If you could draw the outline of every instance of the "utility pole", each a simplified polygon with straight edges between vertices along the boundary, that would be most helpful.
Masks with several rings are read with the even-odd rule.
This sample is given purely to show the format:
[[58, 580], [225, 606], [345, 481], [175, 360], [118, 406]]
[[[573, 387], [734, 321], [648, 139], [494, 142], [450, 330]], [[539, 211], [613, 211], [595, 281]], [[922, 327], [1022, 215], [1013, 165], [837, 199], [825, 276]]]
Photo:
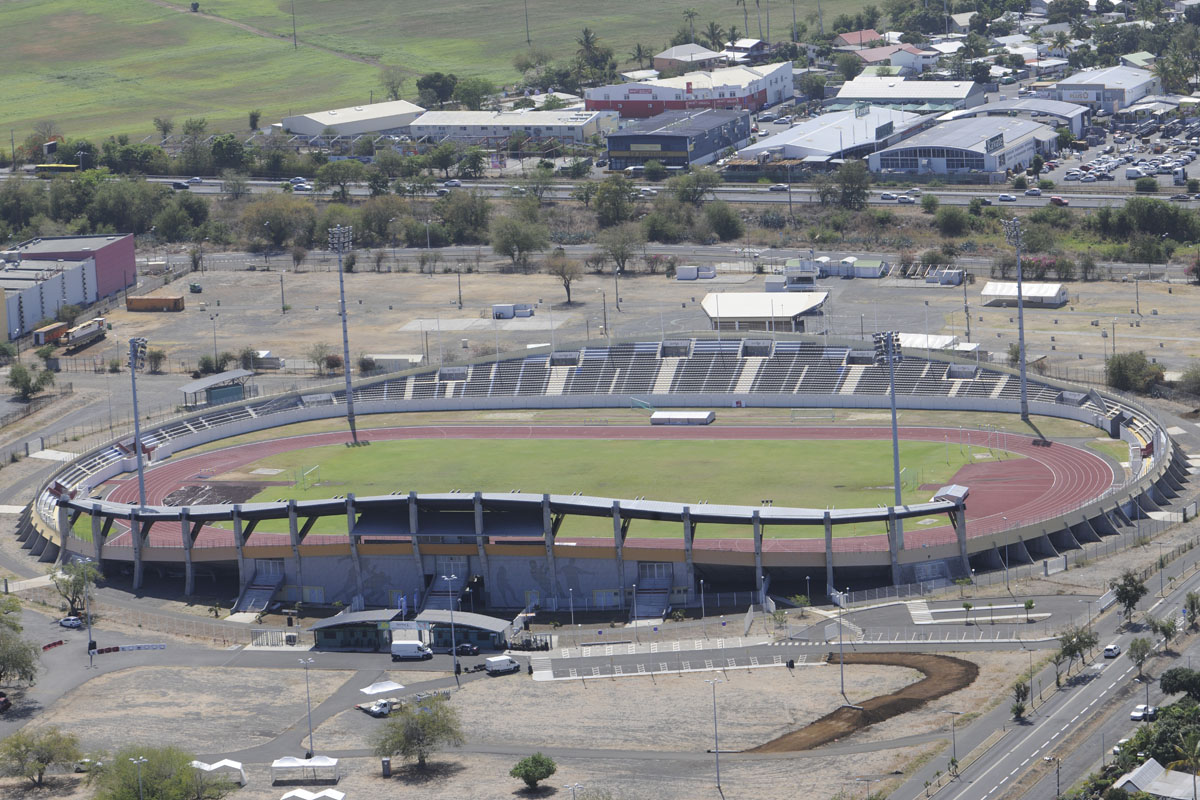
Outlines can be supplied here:
[[298, 49], [298, 44], [297, 40], [295, 15], [294, 0], [292, 0], [291, 5], [291, 13], [293, 25], [293, 40], [294, 50]]
[[345, 386], [348, 422], [354, 446], [359, 445], [354, 416], [353, 393], [351, 382], [350, 359], [348, 339], [347, 315], [344, 288], [343, 251], [352, 245], [353, 227], [339, 226], [329, 229], [329, 247], [336, 250], [338, 257], [339, 290], [341, 323], [342, 331]]
[[524, 5], [525, 22], [527, 41], [527, 46], [531, 46], [531, 40], [529, 24], [528, 7], [528, 0], [525, 0]]
[[966, 277], [968, 273], [964, 270], [963, 277], [963, 294], [964, 312], [966, 323], [966, 340], [969, 344], [971, 338], [970, 327], [970, 317], [968, 304], [967, 287]]
[[281, 313], [286, 314], [286, 306], [284, 288], [284, 277], [281, 271], [280, 278], [281, 308]]
[[462, 295], [461, 280], [461, 265], [457, 272], [457, 279], [458, 301], [458, 308], [460, 311], [463, 307]]
[[1017, 295], [1018, 317], [1019, 368], [1020, 382], [1020, 413], [1022, 421], [1029, 422], [1029, 416], [1026, 371], [1026, 355], [1023, 320], [1023, 306], [1022, 235], [1019, 219], [1015, 218], [1002, 221], [1006, 239], [1016, 249], [1017, 261]]

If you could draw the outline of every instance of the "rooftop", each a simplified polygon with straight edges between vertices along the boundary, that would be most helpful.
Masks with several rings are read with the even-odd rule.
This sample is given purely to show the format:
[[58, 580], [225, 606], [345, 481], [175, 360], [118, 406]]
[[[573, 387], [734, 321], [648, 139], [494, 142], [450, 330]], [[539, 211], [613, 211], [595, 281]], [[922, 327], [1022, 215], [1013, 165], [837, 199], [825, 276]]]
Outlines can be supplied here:
[[132, 234], [103, 235], [87, 236], [43, 237], [22, 242], [10, 250], [17, 250], [23, 255], [30, 255], [42, 253], [48, 253], [84, 251], [94, 251]]
[[721, 292], [706, 294], [702, 301], [702, 308], [709, 317], [715, 319], [775, 319], [790, 318], [812, 312], [822, 307], [828, 297], [828, 292], [772, 293], [764, 292]]
[[422, 114], [412, 122], [412, 126], [485, 126], [500, 125], [549, 126], [576, 125], [585, 123], [596, 117], [600, 112], [568, 109], [552, 110], [520, 109], [510, 111], [462, 110], [428, 111]]
[[[511, 621], [482, 614], [463, 611], [455, 611], [453, 615], [454, 624], [467, 626], [498, 633], [502, 633], [510, 627]], [[450, 610], [432, 609], [425, 609], [415, 619], [419, 622], [427, 622], [435, 624], [451, 624], [451, 614]]]
[[1052, 138], [1056, 135], [1052, 129], [1038, 122], [1014, 117], [992, 117], [982, 116], [948, 121], [913, 136], [892, 147], [897, 148], [926, 147], [939, 147], [986, 152], [986, 142], [1001, 134], [1006, 147], [1026, 137], [1041, 134]]
[[835, 153], [861, 145], [875, 143], [877, 128], [891, 122], [896, 131], [901, 131], [927, 117], [923, 115], [876, 106], [868, 106], [865, 114], [852, 109], [823, 114], [768, 137], [740, 151], [738, 155], [752, 155], [782, 147], [786, 156], [791, 154], [787, 152], [789, 148], [798, 148], [813, 152]]
[[1067, 102], [1027, 97], [1018, 99], [987, 104], [971, 108], [952, 111], [940, 118], [943, 122], [969, 115], [1015, 111], [1038, 111], [1070, 119], [1088, 114], [1089, 110], [1084, 106]]
[[655, 59], [669, 59], [683, 61], [706, 61], [720, 58], [721, 54], [694, 43], [689, 43], [682, 45], [674, 46], [655, 55]]
[[850, 45], [863, 45], [883, 39], [883, 36], [873, 29], [866, 29], [858, 31], [850, 32], [839, 34], [838, 38]]
[[307, 630], [316, 630], [337, 627], [344, 625], [359, 624], [376, 624], [392, 621], [402, 613], [399, 609], [382, 609], [378, 610], [351, 612], [344, 612], [315, 623]]
[[1079, 85], [1102, 84], [1109, 88], [1125, 88], [1137, 86], [1154, 79], [1153, 74], [1147, 70], [1126, 66], [1115, 66], [1106, 68], [1083, 70], [1060, 80], [1058, 85]]
[[649, 82], [653, 85], [687, 90], [690, 84], [693, 90], [732, 86], [744, 88], [761, 79], [781, 64], [774, 63], [753, 67], [741, 65], [715, 69], [710, 72], [690, 72], [680, 76], [669, 78], [662, 78]]
[[741, 118], [747, 117], [749, 112], [708, 109], [699, 109], [665, 112], [654, 117], [634, 122], [609, 136], [662, 134], [686, 136], [699, 134]]
[[860, 77], [854, 80], [846, 82], [838, 93], [838, 98], [855, 100], [919, 98], [924, 101], [966, 99], [973, 91], [982, 90], [973, 82], [968, 80], [958, 81], [939, 81], [909, 80], [899, 77]]
[[422, 112], [424, 108], [404, 100], [397, 100], [342, 108], [296, 115], [293, 117], [304, 117], [330, 125], [336, 124], [366, 121]]

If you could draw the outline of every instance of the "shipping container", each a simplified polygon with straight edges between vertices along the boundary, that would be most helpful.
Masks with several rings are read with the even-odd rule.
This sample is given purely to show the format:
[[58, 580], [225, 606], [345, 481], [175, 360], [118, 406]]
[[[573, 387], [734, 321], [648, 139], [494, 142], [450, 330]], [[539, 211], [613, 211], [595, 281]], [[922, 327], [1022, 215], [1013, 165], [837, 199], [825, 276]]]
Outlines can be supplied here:
[[152, 296], [131, 296], [126, 298], [126, 307], [128, 311], [143, 312], [153, 312], [182, 311], [186, 307], [183, 295], [163, 296]]
[[64, 322], [58, 322], [38, 329], [34, 331], [34, 340], [36, 345], [43, 345], [53, 343], [67, 332], [69, 326]]

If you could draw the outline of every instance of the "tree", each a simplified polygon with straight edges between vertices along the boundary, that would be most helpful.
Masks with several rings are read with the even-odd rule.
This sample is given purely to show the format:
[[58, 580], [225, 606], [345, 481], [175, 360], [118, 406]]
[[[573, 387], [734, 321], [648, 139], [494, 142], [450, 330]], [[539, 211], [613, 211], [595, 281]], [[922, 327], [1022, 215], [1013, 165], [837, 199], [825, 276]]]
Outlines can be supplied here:
[[477, 146], [467, 147], [458, 163], [457, 168], [460, 175], [464, 177], [473, 178], [477, 178], [482, 177], [485, 168], [487, 164], [487, 156], [483, 149]]
[[530, 790], [535, 789], [540, 781], [547, 779], [557, 771], [556, 762], [538, 752], [521, 760], [510, 771], [510, 776], [522, 780]]
[[709, 169], [702, 168], [671, 178], [667, 183], [667, 189], [681, 202], [699, 206], [723, 181], [719, 174]]
[[744, 225], [737, 211], [727, 203], [721, 200], [716, 200], [706, 205], [704, 209], [704, 216], [712, 231], [722, 241], [729, 241], [739, 239], [744, 233]]
[[1055, 669], [1055, 682], [1056, 688], [1061, 686], [1060, 676], [1062, 664], [1068, 660], [1065, 652], [1061, 648], [1052, 654], [1051, 661]]
[[317, 342], [310, 346], [307, 352], [308, 358], [316, 367], [319, 374], [323, 374], [327, 357], [334, 351], [328, 343], [322, 342]]
[[55, 379], [54, 373], [48, 370], [40, 370], [36, 367], [28, 368], [22, 364], [18, 363], [10, 367], [7, 385], [14, 390], [16, 401], [27, 404], [34, 396], [53, 384]]
[[836, 71], [847, 81], [851, 81], [863, 71], [865, 65], [861, 58], [852, 53], [843, 53], [836, 59]]
[[822, 99], [824, 96], [824, 88], [827, 82], [826, 76], [819, 73], [808, 72], [801, 76], [798, 88], [803, 95], [810, 100]]
[[634, 256], [645, 241], [640, 226], [633, 223], [626, 223], [600, 232], [597, 237], [597, 243], [601, 251], [614, 262], [616, 274], [621, 274], [625, 271], [626, 263]]
[[82, 756], [77, 736], [63, 732], [55, 726], [35, 730], [25, 729], [16, 732], [0, 742], [0, 772], [8, 776], [17, 776], [29, 779], [34, 787], [43, 787], [46, 769], [53, 767], [66, 767], [78, 761]]
[[50, 571], [50, 579], [56, 590], [67, 604], [71, 615], [76, 615], [83, 606], [86, 593], [103, 576], [95, 561], [72, 561]]
[[76, 319], [82, 312], [81, 306], [73, 304], [65, 304], [60, 306], [55, 316], [56, 321], [63, 322], [69, 325], [74, 325]]
[[155, 347], [147, 352], [147, 361], [151, 374], [156, 374], [160, 373], [162, 365], [168, 356], [165, 351]]
[[1132, 640], [1128, 646], [1127, 652], [1130, 659], [1138, 669], [1139, 678], [1141, 677], [1143, 666], [1150, 656], [1152, 652], [1152, 645], [1149, 639], [1142, 637], [1137, 637]]
[[366, 167], [359, 161], [352, 159], [327, 162], [316, 171], [316, 182], [318, 190], [335, 187], [334, 197], [343, 201], [349, 200], [349, 184], [362, 182], [366, 177]]
[[259, 109], [254, 109], [248, 112], [248, 118], [249, 126], [251, 131], [256, 131], [259, 129], [259, 125], [262, 115], [262, 111]]
[[1106, 383], [1110, 386], [1117, 389], [1146, 393], [1153, 386], [1163, 380], [1164, 373], [1162, 365], [1150, 363], [1143, 353], [1139, 352], [1119, 353], [1110, 357], [1105, 366]]
[[924, 213], [931, 214], [935, 213], [937, 210], [939, 205], [939, 201], [936, 195], [932, 194], [925, 194], [921, 200], [921, 206]]
[[1024, 603], [1024, 607], [1026, 614], [1026, 619], [1028, 624], [1031, 620], [1030, 619], [1030, 612], [1035, 606], [1035, 602], [1031, 599], [1027, 599]]
[[469, 77], [460, 80], [456, 83], [452, 95], [453, 99], [472, 110], [479, 110], [487, 99], [496, 92], [496, 86], [490, 81], [481, 77]]
[[174, 124], [170, 117], [154, 117], [153, 124], [155, 128], [159, 133], [160, 138], [165, 140], [171, 133], [174, 128]]
[[646, 62], [650, 60], [653, 54], [650, 49], [641, 43], [637, 43], [629, 53], [631, 61], [636, 63], [640, 69], [644, 68]]
[[574, 188], [571, 194], [572, 198], [581, 202], [585, 205], [585, 208], [589, 208], [591, 200], [595, 197], [598, 188], [598, 184], [594, 181], [584, 181]]
[[713, 51], [719, 52], [724, 49], [725, 41], [725, 31], [723, 27], [715, 21], [710, 21], [706, 29], [702, 32], [701, 37], [705, 42], [706, 46]]
[[494, 219], [490, 227], [490, 236], [493, 252], [510, 258], [514, 266], [527, 266], [530, 253], [546, 249], [549, 242], [549, 231], [544, 225], [525, 221], [511, 216]]
[[1142, 177], [1135, 180], [1135, 191], [1139, 193], [1154, 193], [1158, 191], [1159, 186], [1157, 180], [1151, 177]]
[[1200, 623], [1200, 593], [1194, 592], [1188, 592], [1185, 597], [1185, 606], [1189, 627], [1195, 629]]
[[[952, 237], [964, 235], [970, 228], [969, 214], [960, 207], [954, 206], [947, 206], [936, 209], [935, 224], [942, 236]], [[933, 195], [926, 195], [927, 198]]]
[[1018, 703], [1022, 703], [1027, 700], [1030, 694], [1030, 688], [1029, 684], [1023, 681], [1018, 681], [1013, 686], [1013, 692], [1014, 702]]
[[598, 224], [603, 228], [621, 224], [632, 217], [633, 205], [632, 199], [633, 185], [624, 175], [611, 175], [604, 179], [596, 189], [594, 200], [597, 204], [596, 212]]
[[454, 74], [444, 74], [440, 72], [435, 72], [418, 78], [416, 84], [422, 106], [430, 107], [435, 104], [440, 108], [444, 107], [445, 102], [451, 99], [453, 92], [458, 80]]
[[554, 187], [554, 175], [551, 169], [539, 166], [531, 172], [523, 183], [523, 187], [529, 195], [535, 197], [539, 207], [545, 194]]
[[838, 204], [845, 209], [860, 210], [866, 207], [870, 180], [870, 176], [865, 162], [860, 159], [852, 159], [841, 165], [835, 174], [834, 181], [838, 189]]
[[970, 612], [974, 606], [969, 602], [963, 601], [962, 606], [964, 609], [964, 616], [965, 624], [970, 624]]
[[695, 28], [694, 24], [695, 20], [699, 15], [699, 11], [694, 8], [689, 7], [684, 9], [682, 13], [689, 26], [690, 34], [690, 42], [694, 43], [696, 42], [695, 33]]
[[447, 141], [438, 145], [428, 153], [429, 164], [432, 169], [438, 169], [442, 170], [445, 178], [449, 179], [449, 170], [458, 160], [458, 149], [454, 143]]
[[651, 159], [645, 162], [643, 175], [646, 180], [656, 182], [665, 179], [668, 175], [668, 171], [661, 161], [655, 159]]
[[248, 176], [244, 173], [233, 170], [224, 170], [221, 174], [221, 188], [230, 200], [236, 200], [246, 195], [250, 194], [250, 190]]
[[32, 642], [21, 637], [7, 625], [0, 629], [0, 684], [9, 684], [15, 682], [20, 682], [32, 685], [36, 679], [40, 661], [40, 647]]
[[1161, 690], [1166, 694], [1185, 694], [1194, 701], [1200, 702], [1200, 671], [1193, 670], [1185, 667], [1174, 667], [1163, 672], [1159, 680]]
[[567, 258], [561, 248], [555, 251], [545, 262], [545, 269], [548, 274], [558, 279], [562, 284], [566, 293], [566, 304], [571, 306], [571, 284], [583, 276], [583, 268], [579, 261]]
[[1181, 769], [1191, 773], [1193, 786], [1193, 800], [1197, 799], [1197, 772], [1200, 772], [1200, 732], [1193, 731], [1184, 736], [1179, 744], [1174, 747], [1178, 757], [1175, 761], [1168, 763], [1165, 767], [1172, 770]]
[[1010, 712], [1015, 720], [1019, 720], [1023, 719], [1026, 709], [1025, 703], [1017, 701], [1010, 706]]
[[218, 800], [234, 791], [238, 787], [226, 778], [203, 773], [190, 767], [195, 755], [174, 747], [157, 748], [138, 745], [123, 748], [105, 761], [104, 766], [95, 773], [95, 782], [98, 788], [95, 800], [135, 800], [140, 797], [156, 800]]
[[1059, 637], [1060, 645], [1060, 650], [1065, 659], [1072, 663], [1077, 658], [1082, 659], [1097, 645], [1098, 637], [1094, 630], [1084, 627], [1071, 626], [1061, 633]]
[[380, 77], [380, 81], [385, 91], [385, 95], [389, 101], [397, 101], [401, 99], [402, 90], [407, 78], [402, 69], [395, 66], [386, 66], [381, 69]]
[[373, 752], [379, 757], [400, 756], [406, 760], [416, 760], [419, 769], [425, 769], [428, 757], [435, 750], [444, 745], [459, 747], [465, 742], [458, 713], [441, 695], [417, 703], [407, 703], [392, 715], [372, 739]]

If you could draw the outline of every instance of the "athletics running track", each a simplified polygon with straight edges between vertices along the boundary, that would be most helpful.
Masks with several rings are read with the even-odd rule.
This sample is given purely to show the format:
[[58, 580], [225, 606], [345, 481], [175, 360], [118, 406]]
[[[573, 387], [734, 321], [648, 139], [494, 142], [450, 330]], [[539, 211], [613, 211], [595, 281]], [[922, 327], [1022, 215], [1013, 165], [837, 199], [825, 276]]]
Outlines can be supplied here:
[[[1035, 446], [1033, 437], [954, 428], [900, 427], [901, 439], [942, 442], [1023, 455], [1023, 459], [989, 459], [963, 466], [951, 481], [968, 486], [968, 536], [972, 538], [1050, 518], [1080, 506], [1112, 488], [1115, 472], [1104, 459], [1089, 451], [1056, 442], [1049, 447]], [[644, 426], [442, 426], [371, 429], [359, 432], [360, 440], [373, 441], [412, 439], [645, 439], [804, 440], [890, 439], [890, 428], [848, 427], [820, 427]], [[165, 497], [183, 487], [202, 485], [208, 478], [230, 472], [271, 455], [304, 448], [342, 444], [349, 438], [345, 431], [282, 438], [173, 459], [146, 471], [147, 504], [163, 506]], [[911, 521], [905, 531], [905, 549], [953, 542], [955, 533], [948, 524], [919, 529]], [[824, 549], [823, 538], [797, 539], [771, 539], [769, 525], [764, 530], [764, 551], [818, 552]], [[835, 552], [887, 550], [886, 535], [835, 536]], [[695, 548], [710, 550], [753, 551], [752, 536], [741, 538], [695, 539]], [[151, 530], [150, 546], [181, 547], [179, 525], [158, 522]], [[197, 539], [195, 547], [233, 546], [231, 531], [205, 525]], [[113, 480], [109, 501], [137, 504], [137, 478]], [[626, 547], [683, 548], [682, 537], [660, 539], [629, 537]], [[287, 544], [287, 535], [255, 532], [252, 538], [255, 545]], [[612, 546], [609, 537], [568, 539], [580, 546]], [[311, 535], [305, 539], [308, 544], [345, 542], [345, 536]], [[108, 544], [129, 546], [128, 528], [108, 539]]]

